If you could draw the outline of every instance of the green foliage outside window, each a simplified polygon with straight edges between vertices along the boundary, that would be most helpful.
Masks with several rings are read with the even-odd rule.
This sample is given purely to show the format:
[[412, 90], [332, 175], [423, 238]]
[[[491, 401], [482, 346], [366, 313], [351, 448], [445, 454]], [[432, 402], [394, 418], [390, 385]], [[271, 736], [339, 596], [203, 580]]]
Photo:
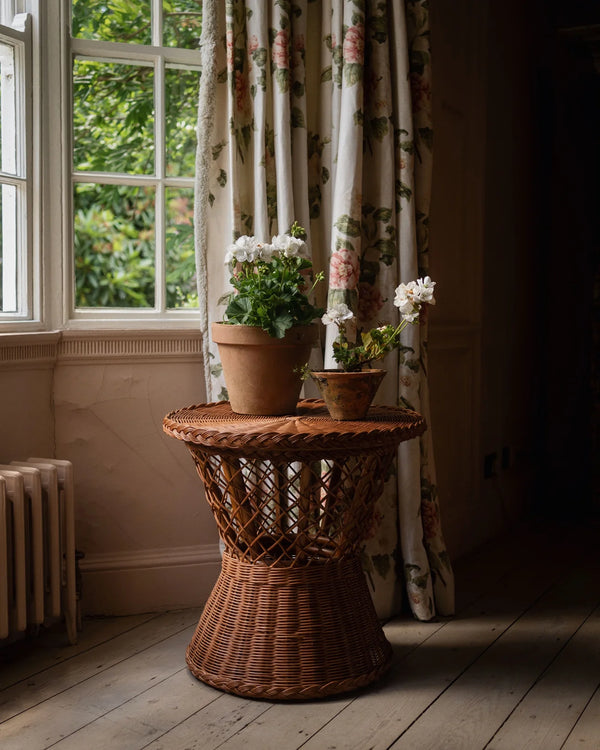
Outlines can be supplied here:
[[[136, 187], [114, 183], [112, 175], [154, 176], [156, 170], [155, 131], [155, 72], [150, 64], [100, 61], [77, 56], [73, 63], [73, 166], [83, 180], [89, 172], [102, 173], [102, 183], [76, 181], [74, 192], [75, 304], [79, 307], [153, 307], [155, 303], [155, 282], [156, 216], [161, 207], [156, 205], [160, 197], [164, 199], [166, 308], [197, 306], [193, 236], [193, 189], [185, 187], [166, 187], [161, 193], [152, 186]], [[167, 64], [164, 73], [164, 92], [165, 176], [175, 178], [192, 178], [194, 173], [196, 112], [199, 72]], [[143, 44], [151, 44], [150, 0], [73, 0], [72, 34], [82, 39]], [[201, 4], [194, 0], [163, 0], [163, 45], [192, 49], [198, 47], [201, 23]]]

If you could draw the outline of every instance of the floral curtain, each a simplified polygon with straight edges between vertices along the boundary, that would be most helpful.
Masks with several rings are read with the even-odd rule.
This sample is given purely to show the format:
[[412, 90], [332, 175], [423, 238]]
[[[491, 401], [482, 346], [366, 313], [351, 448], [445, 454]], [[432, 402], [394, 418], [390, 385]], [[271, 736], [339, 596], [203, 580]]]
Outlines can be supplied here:
[[[325, 271], [329, 282], [322, 304], [345, 302], [355, 313], [359, 328], [397, 320], [398, 310], [392, 305], [396, 285], [427, 274], [429, 206], [432, 149], [430, 60], [427, 0], [226, 0], [204, 0], [195, 218], [197, 259], [208, 398], [221, 398], [223, 385], [217, 355], [210, 340], [209, 323], [222, 317], [218, 301], [227, 288], [227, 270], [223, 262], [225, 247], [242, 233], [265, 239], [288, 229], [295, 220], [307, 229], [314, 267]], [[399, 610], [403, 579], [414, 616], [424, 620], [454, 612], [453, 575], [441, 531], [430, 430], [423, 437], [400, 446], [396, 475], [390, 478], [377, 509], [379, 527], [365, 549], [364, 565], [379, 615], [386, 618]], [[379, 401], [404, 405], [429, 416], [427, 385], [427, 322], [406, 328], [403, 350], [388, 355], [383, 366], [388, 373], [378, 395]], [[336, 334], [334, 325], [325, 335], [325, 365], [330, 365], [330, 345]]]

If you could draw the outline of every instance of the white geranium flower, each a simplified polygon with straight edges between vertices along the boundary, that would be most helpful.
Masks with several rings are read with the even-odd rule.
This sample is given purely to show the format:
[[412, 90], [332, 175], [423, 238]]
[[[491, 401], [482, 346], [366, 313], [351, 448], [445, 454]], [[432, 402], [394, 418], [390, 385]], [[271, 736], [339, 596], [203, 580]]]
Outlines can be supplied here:
[[437, 304], [434, 298], [434, 289], [436, 282], [433, 282], [429, 276], [419, 279], [415, 282], [415, 286], [413, 293], [414, 298], [419, 302], [433, 305]]
[[345, 320], [349, 320], [355, 316], [345, 303], [338, 303], [328, 308], [326, 312], [321, 318], [323, 325], [328, 325], [333, 323], [338, 324]]
[[260, 245], [255, 238], [245, 235], [241, 235], [234, 244], [230, 245], [227, 249], [225, 257], [225, 263], [230, 264], [236, 262], [253, 262], [259, 257]]
[[275, 249], [271, 244], [266, 243], [259, 246], [258, 257], [261, 261], [268, 262], [272, 259]]
[[307, 258], [309, 257], [307, 244], [302, 240], [286, 234], [280, 234], [272, 238], [272, 244], [273, 250], [281, 253], [286, 257], [296, 257]]
[[418, 320], [420, 312], [420, 306], [412, 306], [403, 310], [401, 307], [400, 311], [403, 319], [410, 323], [414, 323]]
[[394, 305], [402, 310], [402, 308], [408, 304], [412, 305], [412, 291], [408, 285], [402, 283], [396, 288], [395, 292]]

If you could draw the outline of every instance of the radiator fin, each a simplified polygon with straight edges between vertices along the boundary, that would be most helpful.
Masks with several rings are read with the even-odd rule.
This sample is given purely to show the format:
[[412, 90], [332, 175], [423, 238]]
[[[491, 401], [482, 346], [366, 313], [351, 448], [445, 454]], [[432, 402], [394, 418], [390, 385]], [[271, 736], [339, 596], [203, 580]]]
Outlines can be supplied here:
[[42, 458], [30, 458], [0, 465], [0, 640], [47, 623], [58, 617], [64, 617], [69, 643], [76, 644], [79, 619], [76, 574], [73, 467], [70, 461]]

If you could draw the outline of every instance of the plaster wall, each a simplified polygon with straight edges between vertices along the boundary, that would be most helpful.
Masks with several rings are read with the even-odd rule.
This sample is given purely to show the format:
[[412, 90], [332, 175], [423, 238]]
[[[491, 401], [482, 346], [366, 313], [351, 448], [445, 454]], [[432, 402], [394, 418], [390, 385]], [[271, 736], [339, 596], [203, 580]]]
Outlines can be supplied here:
[[76, 507], [76, 545], [86, 555], [81, 564], [83, 576], [83, 611], [88, 614], [121, 614], [200, 605], [205, 601], [216, 578], [220, 563], [216, 528], [186, 446], [162, 433], [162, 419], [168, 411], [205, 400], [198, 334], [105, 333], [83, 334], [55, 334], [54, 354], [41, 363], [25, 342], [25, 362], [6, 360], [0, 374], [2, 421], [0, 457], [4, 461], [31, 455], [65, 458], [74, 464]]

